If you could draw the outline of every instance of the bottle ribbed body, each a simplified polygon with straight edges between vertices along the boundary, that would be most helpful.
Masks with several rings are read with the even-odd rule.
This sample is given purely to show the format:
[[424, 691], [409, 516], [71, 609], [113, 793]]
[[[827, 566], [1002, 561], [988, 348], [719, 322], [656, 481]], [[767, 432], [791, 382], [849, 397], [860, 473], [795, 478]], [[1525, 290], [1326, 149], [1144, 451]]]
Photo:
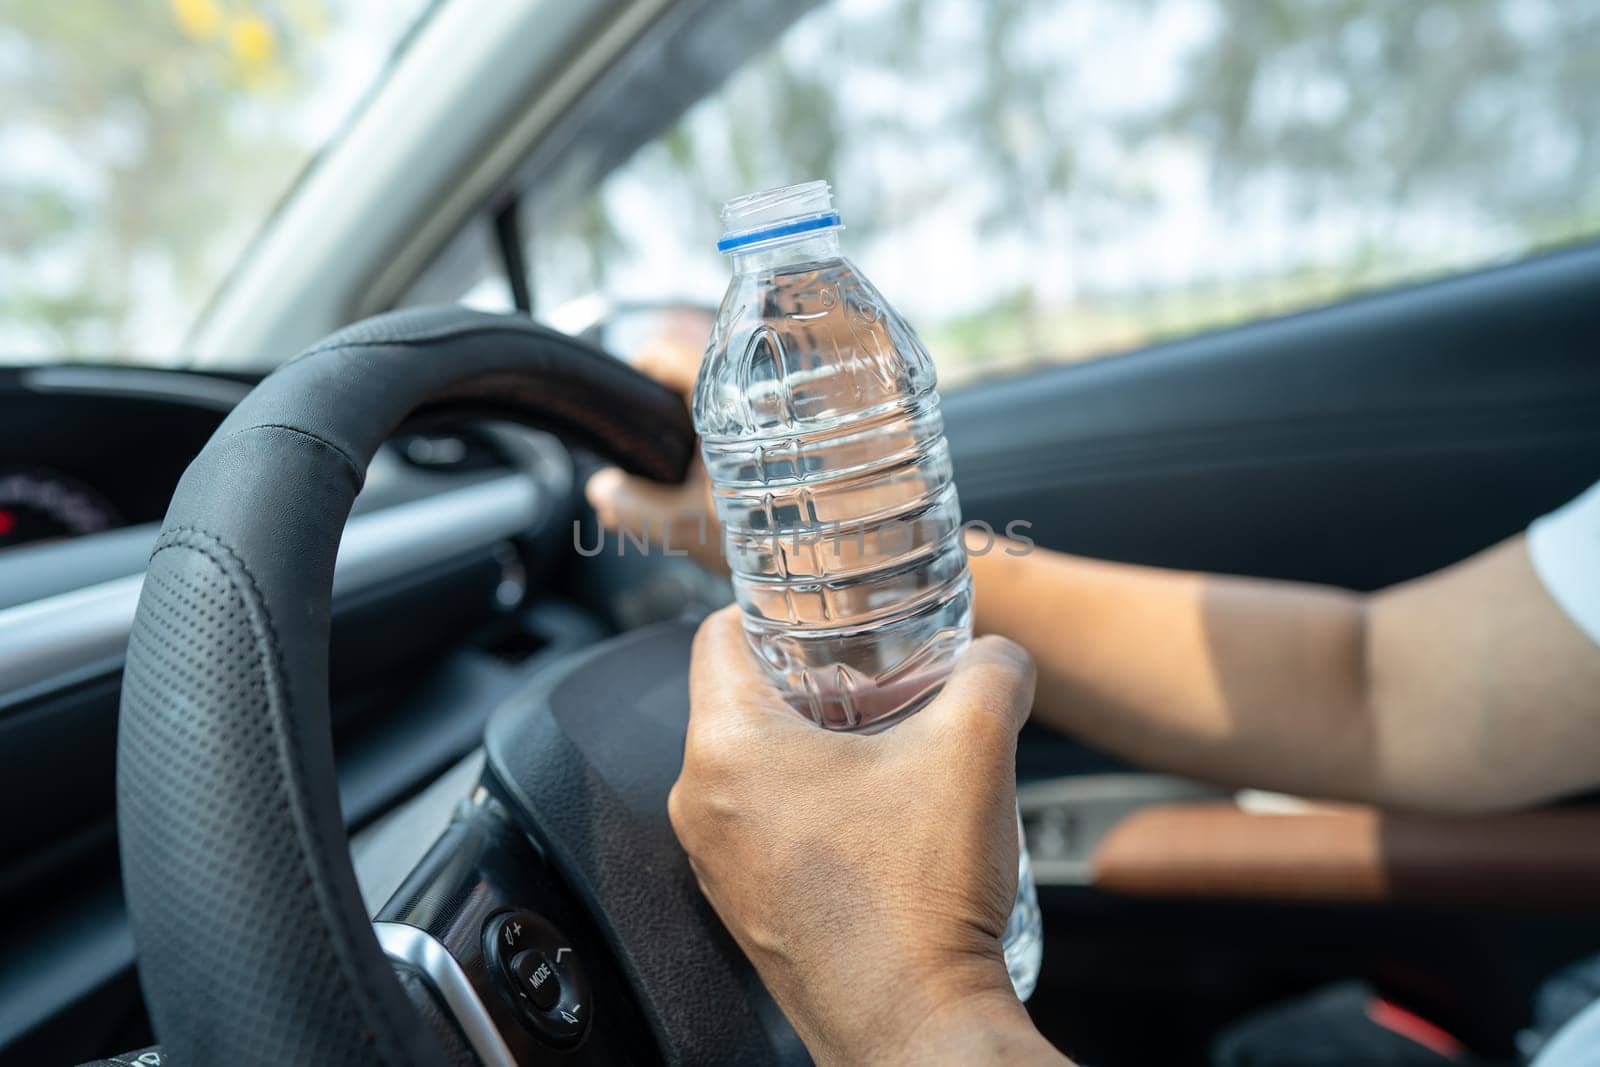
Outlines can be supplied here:
[[833, 257], [736, 277], [723, 306], [695, 397], [696, 415], [734, 584], [753, 648], [791, 702], [821, 725], [837, 729], [879, 728], [919, 708], [936, 692], [971, 636], [971, 592], [960, 528], [961, 517], [931, 363], [919, 340], [848, 261]]

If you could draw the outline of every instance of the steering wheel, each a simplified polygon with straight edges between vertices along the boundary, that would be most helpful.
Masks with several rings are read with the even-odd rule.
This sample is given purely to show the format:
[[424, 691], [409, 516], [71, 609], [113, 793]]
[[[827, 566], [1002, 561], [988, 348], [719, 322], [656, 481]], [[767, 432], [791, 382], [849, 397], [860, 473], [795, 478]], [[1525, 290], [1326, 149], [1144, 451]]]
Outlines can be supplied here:
[[804, 1061], [803, 1049], [698, 891], [665, 817], [666, 794], [681, 762], [689, 629], [681, 624], [624, 635], [537, 679], [493, 718], [486, 739], [488, 769], [472, 801], [373, 923], [359, 896], [336, 786], [328, 693], [330, 606], [336, 547], [373, 453], [408, 418], [442, 413], [511, 419], [554, 432], [644, 477], [681, 481], [695, 444], [681, 398], [598, 350], [520, 319], [449, 309], [419, 309], [383, 315], [336, 333], [268, 376], [227, 418], [181, 479], [150, 560], [127, 654], [119, 732], [118, 813], [124, 883], [147, 1007], [166, 1062], [178, 1064], [389, 1064], [646, 1061], [719, 1063]]

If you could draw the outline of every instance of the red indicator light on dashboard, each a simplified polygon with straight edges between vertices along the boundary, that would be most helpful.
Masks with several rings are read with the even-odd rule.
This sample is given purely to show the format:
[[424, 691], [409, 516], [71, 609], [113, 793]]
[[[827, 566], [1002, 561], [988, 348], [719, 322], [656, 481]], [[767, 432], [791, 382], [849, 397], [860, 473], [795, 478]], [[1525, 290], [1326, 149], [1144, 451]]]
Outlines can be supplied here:
[[7, 536], [15, 530], [17, 523], [15, 515], [9, 510], [0, 509], [0, 536]]

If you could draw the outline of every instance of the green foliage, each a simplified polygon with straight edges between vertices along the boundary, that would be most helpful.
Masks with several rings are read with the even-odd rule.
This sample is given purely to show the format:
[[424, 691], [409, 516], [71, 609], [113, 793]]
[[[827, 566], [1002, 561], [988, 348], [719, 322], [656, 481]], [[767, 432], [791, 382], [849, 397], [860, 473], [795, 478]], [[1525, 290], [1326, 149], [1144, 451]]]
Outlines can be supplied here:
[[[0, 98], [6, 101], [1, 134], [9, 148], [0, 170], [0, 322], [32, 348], [87, 358], [108, 357], [147, 347], [151, 336], [175, 347], [193, 310], [235, 256], [260, 212], [289, 181], [309, 150], [286, 124], [285, 103], [306, 88], [306, 49], [323, 16], [316, 4], [225, 4], [196, 0], [0, 0]], [[149, 308], [171, 310], [172, 321], [148, 321]]]
[[[623, 168], [674, 208], [646, 238], [708, 249], [718, 201], [738, 193], [820, 175], [833, 178], [857, 249], [939, 217], [955, 219], [988, 248], [1071, 249], [1079, 264], [1128, 242], [1171, 198], [1173, 157], [1203, 159], [1203, 211], [1239, 222], [1235, 247], [1256, 239], [1249, 222], [1262, 199], [1279, 195], [1303, 222], [1304, 240], [1178, 279], [1162, 272], [1160, 241], [1151, 248], [1147, 283], [1111, 282], [1082, 270], [1066, 295], [1049, 272], [995, 281], [989, 304], [920, 322], [942, 363], [960, 373], [1039, 358], [1070, 358], [1339, 297], [1352, 291], [1475, 265], [1600, 231], [1600, 5], [1562, 0], [834, 0], [808, 15]], [[327, 71], [318, 43], [361, 7], [345, 0], [0, 0], [0, 346], [93, 356], [173, 354], [191, 319], [313, 148], [298, 115]], [[588, 184], [546, 206], [534, 236], [573, 277], [550, 291], [608, 290], [635, 256], [602, 186]], [[1182, 47], [1156, 41], [1181, 23]], [[1139, 64], [1152, 54], [1174, 57], [1159, 70]]]
[[[1164, 169], [1174, 153], [1204, 159], [1204, 211], [1236, 222], [1234, 253], [1259, 238], [1258, 202], [1276, 195], [1303, 224], [1304, 241], [1262, 249], [1247, 267], [1217, 265], [1178, 282], [1153, 279], [1143, 289], [1081, 277], [1071, 306], [1062, 306], [1047, 276], [1002, 289], [985, 309], [922, 323], [948, 377], [1000, 362], [1070, 358], [1322, 302], [1371, 287], [1463, 269], [1600, 232], [1600, 5], [1557, 0], [882, 0], [823, 5], [666, 134], [663, 153], [641, 153], [630, 166], [659, 187], [691, 190], [702, 218], [728, 195], [816, 176], [832, 177], [856, 249], [935, 217], [954, 218], [993, 247], [1070, 247], [1090, 252], [1115, 246], [1151, 217], [1172, 184]], [[1190, 37], [1167, 71], [1140, 70], [1141, 37], [1169, 31], [1186, 14]], [[593, 275], [601, 288], [631, 252], [621, 246]], [[702, 227], [684, 238], [691, 249], [710, 243]], [[1130, 67], [1106, 69], [1108, 55]]]

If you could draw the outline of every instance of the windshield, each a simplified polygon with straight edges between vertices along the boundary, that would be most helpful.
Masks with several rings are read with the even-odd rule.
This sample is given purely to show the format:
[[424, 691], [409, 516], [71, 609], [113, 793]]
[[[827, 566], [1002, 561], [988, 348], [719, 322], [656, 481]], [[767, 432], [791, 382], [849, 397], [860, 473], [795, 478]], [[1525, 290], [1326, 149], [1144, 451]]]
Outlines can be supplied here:
[[428, 7], [429, 0], [72, 0], [0, 0], [0, 233], [0, 362], [178, 362], [183, 337], [241, 252], [316, 152], [333, 138], [368, 91], [381, 80], [391, 56]]

